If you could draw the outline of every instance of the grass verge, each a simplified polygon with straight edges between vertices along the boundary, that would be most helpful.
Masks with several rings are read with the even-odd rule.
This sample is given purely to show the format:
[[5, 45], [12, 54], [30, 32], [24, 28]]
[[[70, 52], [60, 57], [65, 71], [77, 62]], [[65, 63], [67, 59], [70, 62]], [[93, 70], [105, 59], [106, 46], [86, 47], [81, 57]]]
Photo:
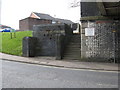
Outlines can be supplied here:
[[10, 32], [0, 32], [1, 37], [2, 39], [0, 40], [2, 40], [1, 44], [2, 48], [0, 48], [0, 52], [1, 52], [13, 55], [21, 56], [22, 54], [22, 39], [27, 36], [32, 36], [32, 31], [19, 31], [21, 32], [16, 32], [16, 38], [12, 38], [11, 40], [11, 37]]

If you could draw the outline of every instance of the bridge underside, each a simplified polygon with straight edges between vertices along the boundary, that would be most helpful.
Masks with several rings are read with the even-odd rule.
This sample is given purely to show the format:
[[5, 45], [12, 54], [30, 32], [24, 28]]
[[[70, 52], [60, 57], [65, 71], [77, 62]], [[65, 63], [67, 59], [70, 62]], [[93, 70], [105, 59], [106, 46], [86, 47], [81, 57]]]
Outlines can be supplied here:
[[81, 16], [82, 16], [80, 20], [81, 20], [81, 58], [84, 59], [95, 60], [100, 61], [98, 60], [117, 62], [120, 57], [119, 55], [120, 53], [120, 22], [119, 18], [120, 20], [119, 14], [120, 16], [120, 2], [81, 2]]

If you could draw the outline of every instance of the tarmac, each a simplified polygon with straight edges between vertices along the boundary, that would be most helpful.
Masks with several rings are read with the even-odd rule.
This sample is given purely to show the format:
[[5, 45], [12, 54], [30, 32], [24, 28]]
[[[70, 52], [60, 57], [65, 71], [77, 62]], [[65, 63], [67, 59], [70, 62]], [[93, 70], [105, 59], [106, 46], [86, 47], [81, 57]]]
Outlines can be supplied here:
[[118, 71], [116, 72], [120, 71], [119, 66], [119, 65], [114, 63], [110, 63], [94, 62], [84, 62], [72, 60], [55, 60], [55, 57], [24, 57], [11, 55], [2, 53], [0, 53], [0, 59], [5, 60], [19, 62], [32, 64], [43, 65], [49, 66], [60, 67], [66, 68], [79, 69], [95, 70], [111, 71]]

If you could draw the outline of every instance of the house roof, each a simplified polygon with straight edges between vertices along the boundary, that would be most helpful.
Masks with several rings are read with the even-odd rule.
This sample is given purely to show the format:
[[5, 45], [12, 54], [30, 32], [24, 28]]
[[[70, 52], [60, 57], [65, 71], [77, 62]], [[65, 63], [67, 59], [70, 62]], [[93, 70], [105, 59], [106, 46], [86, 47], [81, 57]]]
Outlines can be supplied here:
[[48, 19], [52, 20], [55, 19], [51, 16], [47, 14], [40, 13], [32, 12], [39, 17], [41, 19]]
[[8, 28], [12, 28], [11, 27], [4, 25], [0, 24], [0, 29]]
[[51, 20], [55, 22], [59, 22], [68, 24], [72, 24], [74, 23], [70, 20], [65, 19], [55, 18], [49, 15], [50, 14], [46, 14], [34, 12], [33, 13], [39, 17], [41, 19], [46, 19]]
[[63, 23], [72, 24], [74, 23], [70, 20], [64, 19], [55, 18], [55, 22], [56, 21]]

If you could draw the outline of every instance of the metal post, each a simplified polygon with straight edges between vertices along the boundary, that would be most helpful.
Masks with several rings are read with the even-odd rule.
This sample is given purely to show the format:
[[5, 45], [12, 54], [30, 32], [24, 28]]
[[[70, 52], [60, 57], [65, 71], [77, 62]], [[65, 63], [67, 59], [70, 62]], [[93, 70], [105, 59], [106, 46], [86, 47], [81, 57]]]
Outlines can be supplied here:
[[10, 32], [10, 36], [12, 40], [12, 32]]
[[14, 38], [16, 38], [16, 32], [14, 32]]

